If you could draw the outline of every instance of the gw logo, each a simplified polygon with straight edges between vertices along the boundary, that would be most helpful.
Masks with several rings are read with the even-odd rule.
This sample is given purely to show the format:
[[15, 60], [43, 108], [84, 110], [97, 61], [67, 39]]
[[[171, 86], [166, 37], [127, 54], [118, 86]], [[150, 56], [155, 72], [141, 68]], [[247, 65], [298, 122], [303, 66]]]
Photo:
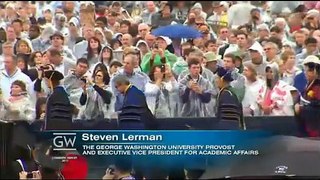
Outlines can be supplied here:
[[53, 150], [76, 150], [76, 148], [74, 148], [76, 139], [76, 133], [53, 133], [54, 137], [53, 142], [54, 147]]

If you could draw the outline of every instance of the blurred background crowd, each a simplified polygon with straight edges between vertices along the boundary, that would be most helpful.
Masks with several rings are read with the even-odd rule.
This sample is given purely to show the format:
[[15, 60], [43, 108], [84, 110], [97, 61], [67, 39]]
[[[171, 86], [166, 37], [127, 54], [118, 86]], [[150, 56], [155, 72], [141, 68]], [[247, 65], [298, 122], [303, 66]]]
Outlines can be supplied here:
[[[2, 109], [1, 118], [7, 120], [25, 119], [29, 121], [45, 118], [46, 98], [50, 91], [47, 81], [43, 80], [45, 71], [54, 69], [65, 75], [62, 84], [69, 96], [73, 109], [73, 117], [77, 119], [91, 119], [115, 117], [122, 104], [123, 99], [113, 83], [113, 78], [120, 74], [125, 74], [133, 85], [145, 93], [148, 107], [156, 117], [205, 117], [217, 115], [219, 100], [218, 94], [222, 86], [229, 86], [241, 104], [244, 116], [294, 116], [294, 106], [304, 94], [308, 84], [318, 77], [317, 66], [305, 62], [306, 58], [318, 58], [309, 55], [318, 55], [320, 45], [319, 2], [278, 2], [264, 1], [248, 2], [244, 1], [188, 2], [181, 1], [173, 2], [162, 1], [158, 2], [120, 2], [36, 1], [13, 2], [3, 1], [0, 8], [0, 33], [1, 47], [0, 66], [1, 72], [0, 81]], [[156, 36], [151, 32], [157, 28], [176, 24], [193, 27], [201, 33], [200, 37], [192, 38]], [[224, 79], [226, 83], [219, 82], [219, 78], [225, 76], [224, 69], [232, 76]], [[311, 98], [319, 96], [317, 92]]]

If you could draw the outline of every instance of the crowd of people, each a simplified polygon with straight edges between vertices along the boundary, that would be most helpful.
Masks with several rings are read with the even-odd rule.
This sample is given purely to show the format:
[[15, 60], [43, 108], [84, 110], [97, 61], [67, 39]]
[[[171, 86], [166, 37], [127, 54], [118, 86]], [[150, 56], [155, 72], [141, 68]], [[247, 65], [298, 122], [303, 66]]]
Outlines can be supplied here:
[[[152, 113], [158, 118], [179, 117], [196, 117], [229, 116], [224, 115], [226, 102], [232, 99], [232, 107], [235, 114], [247, 116], [294, 116], [294, 106], [299, 100], [299, 95], [303, 95], [306, 83], [318, 78], [317, 74], [304, 76], [307, 59], [318, 54], [320, 41], [319, 13], [318, 9], [308, 9], [302, 3], [290, 12], [286, 9], [278, 13], [270, 13], [270, 2], [262, 2], [257, 8], [248, 2], [240, 2], [233, 5], [227, 2], [213, 2], [212, 7], [213, 11], [209, 13], [203, 12], [201, 3], [196, 3], [189, 8], [186, 2], [180, 1], [174, 4], [162, 1], [159, 5], [152, 1], [144, 2], [145, 8], [138, 13], [135, 5], [131, 10], [131, 15], [121, 6], [121, 2], [114, 2], [109, 6], [96, 6], [91, 2], [62, 2], [55, 4], [39, 1], [34, 4], [26, 2], [2, 3], [1, 16], [1, 30], [3, 35], [1, 41], [2, 54], [0, 58], [1, 78], [1, 95], [2, 109], [1, 118], [7, 120], [25, 120], [44, 119], [46, 112], [46, 99], [51, 91], [44, 75], [44, 71], [53, 70], [61, 72], [64, 77], [60, 83], [68, 94], [74, 119], [99, 119], [115, 117], [122, 106], [123, 97], [116, 88], [113, 79], [119, 75], [126, 75], [132, 84], [145, 93], [147, 104]], [[156, 37], [150, 32], [159, 27], [179, 23], [196, 28], [202, 33], [202, 37], [194, 39], [173, 39], [163, 36]], [[231, 95], [225, 99], [225, 92], [221, 98], [218, 92], [226, 88]], [[92, 7], [98, 9], [89, 20]], [[241, 13], [241, 20], [234, 17], [236, 13]], [[302, 74], [304, 80], [296, 80]], [[218, 80], [223, 79], [225, 84]]]
[[[320, 84], [319, 80], [320, 68], [319, 52], [320, 48], [320, 7], [318, 2], [279, 2], [261, 1], [253, 3], [246, 1], [212, 1], [209, 8], [198, 2], [193, 3], [184, 1], [171, 2], [165, 1], [125, 2], [114, 1], [109, 4], [87, 1], [17, 1], [13, 2], [3, 1], [0, 4], [0, 39], [1, 43], [0, 58], [0, 100], [1, 104], [0, 119], [7, 120], [23, 120], [31, 122], [48, 118], [69, 118], [85, 120], [97, 120], [115, 118], [124, 106], [126, 88], [133, 86], [144, 93], [146, 104], [153, 115], [157, 118], [188, 117], [216, 117], [226, 120], [235, 120], [241, 123], [243, 116], [293, 116], [300, 113], [304, 103], [319, 105], [320, 95]], [[160, 27], [179, 24], [196, 28], [203, 36], [193, 39], [175, 39], [165, 36], [154, 36], [152, 31]], [[118, 82], [128, 82], [127, 87]], [[56, 104], [48, 102], [55, 100]], [[57, 93], [53, 91], [58, 87]]]

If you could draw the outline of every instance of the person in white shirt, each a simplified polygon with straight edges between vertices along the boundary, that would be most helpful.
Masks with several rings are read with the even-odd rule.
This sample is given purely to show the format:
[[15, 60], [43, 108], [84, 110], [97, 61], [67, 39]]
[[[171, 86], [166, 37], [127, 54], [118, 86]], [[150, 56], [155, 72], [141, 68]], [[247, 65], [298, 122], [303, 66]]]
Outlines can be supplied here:
[[14, 81], [19, 80], [25, 83], [27, 87], [26, 89], [29, 96], [33, 98], [31, 99], [35, 99], [35, 94], [33, 88], [32, 82], [30, 78], [21, 71], [17, 66], [17, 60], [16, 56], [5, 56], [4, 59], [4, 69], [1, 71], [0, 76], [0, 88], [2, 91], [2, 96], [4, 99], [8, 99], [10, 96], [10, 86]]
[[257, 72], [254, 67], [252, 63], [248, 63], [244, 66], [244, 70], [243, 74], [245, 77], [245, 93], [244, 98], [242, 101], [243, 108], [243, 112], [244, 116], [256, 116], [260, 115], [260, 111], [257, 103], [258, 91], [263, 85], [264, 81], [263, 80], [258, 78], [257, 76]]
[[2, 55], [0, 55], [0, 70], [4, 69], [4, 57], [7, 56], [12, 56], [13, 54], [13, 44], [10, 42], [4, 42], [6, 43], [2, 44]]

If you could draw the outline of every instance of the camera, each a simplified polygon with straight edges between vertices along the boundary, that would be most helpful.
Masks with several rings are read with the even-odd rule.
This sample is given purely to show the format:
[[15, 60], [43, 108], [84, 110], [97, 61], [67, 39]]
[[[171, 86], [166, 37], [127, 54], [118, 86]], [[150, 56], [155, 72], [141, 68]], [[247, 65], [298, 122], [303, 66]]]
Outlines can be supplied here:
[[155, 43], [154, 46], [155, 49], [158, 49], [159, 47], [157, 43]]
[[85, 77], [81, 77], [83, 78], [79, 79], [85, 83], [87, 83], [87, 81]]
[[28, 172], [27, 175], [27, 179], [32, 179], [33, 177], [33, 173], [32, 172]]
[[49, 68], [49, 66], [40, 66], [40, 70], [48, 70]]

